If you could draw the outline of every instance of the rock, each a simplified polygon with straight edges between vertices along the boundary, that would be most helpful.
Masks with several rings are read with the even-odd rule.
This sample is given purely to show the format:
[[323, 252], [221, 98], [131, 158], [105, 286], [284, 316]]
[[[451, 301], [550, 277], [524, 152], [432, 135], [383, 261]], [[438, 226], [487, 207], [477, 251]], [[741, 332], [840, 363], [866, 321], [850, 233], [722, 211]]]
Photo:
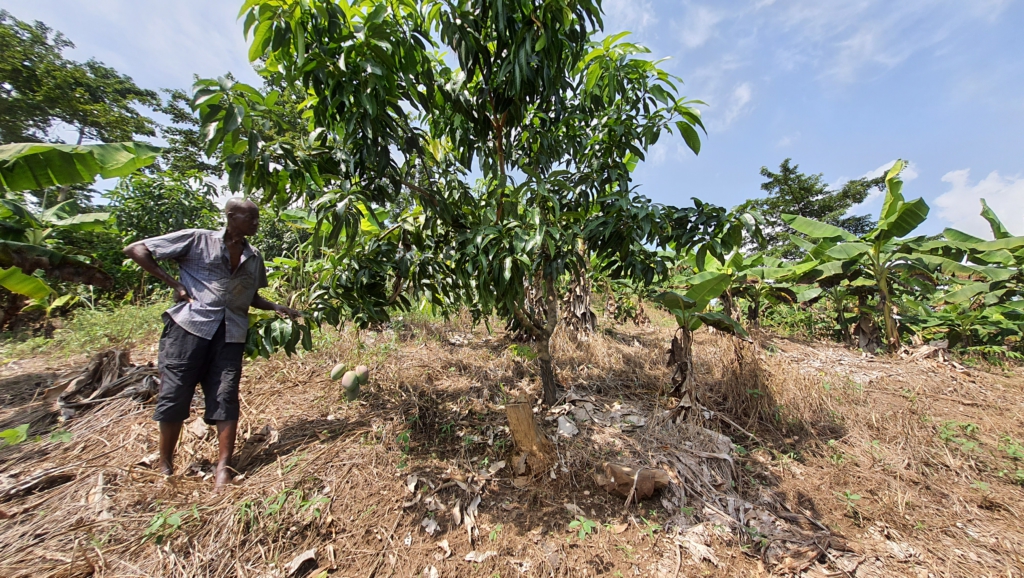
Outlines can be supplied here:
[[635, 486], [636, 490], [636, 499], [641, 500], [652, 496], [655, 492], [668, 486], [670, 479], [668, 473], [658, 468], [643, 468], [638, 471], [626, 466], [608, 463], [603, 463], [599, 472], [595, 473], [595, 482], [608, 492], [625, 497], [629, 497]]

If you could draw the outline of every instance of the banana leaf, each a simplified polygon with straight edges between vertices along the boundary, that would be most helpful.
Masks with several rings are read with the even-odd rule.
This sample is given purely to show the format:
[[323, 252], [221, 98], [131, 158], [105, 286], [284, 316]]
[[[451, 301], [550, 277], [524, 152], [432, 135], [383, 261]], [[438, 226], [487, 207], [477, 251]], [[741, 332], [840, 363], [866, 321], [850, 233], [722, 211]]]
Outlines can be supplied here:
[[982, 198], [980, 200], [982, 207], [981, 215], [989, 224], [992, 231], [993, 235], [997, 240], [1011, 237], [1011, 235], [1000, 220], [987, 204], [986, 200]]
[[53, 289], [48, 286], [44, 281], [32, 276], [26, 275], [17, 267], [12, 267], [8, 269], [0, 269], [0, 285], [9, 291], [16, 294], [26, 296], [32, 299], [44, 299], [53, 293]]
[[695, 317], [705, 324], [718, 330], [738, 336], [749, 340], [749, 336], [745, 330], [736, 320], [721, 312], [715, 312], [697, 313]]
[[782, 219], [791, 227], [799, 232], [816, 239], [827, 239], [840, 238], [847, 241], [856, 241], [857, 237], [848, 231], [841, 228], [797, 215], [787, 214], [783, 214]]
[[162, 149], [145, 143], [127, 142], [83, 145], [69, 145], [38, 143], [19, 143], [0, 146], [0, 192], [11, 192], [43, 189], [56, 186], [93, 182], [97, 176], [105, 179], [125, 176], [154, 162]]

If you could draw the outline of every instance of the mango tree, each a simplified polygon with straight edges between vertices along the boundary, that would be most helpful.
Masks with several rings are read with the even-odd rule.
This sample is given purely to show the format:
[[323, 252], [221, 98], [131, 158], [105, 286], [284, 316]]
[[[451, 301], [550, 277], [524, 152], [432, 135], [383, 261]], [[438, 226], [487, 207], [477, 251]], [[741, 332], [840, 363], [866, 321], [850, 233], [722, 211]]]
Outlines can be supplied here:
[[[366, 1], [340, 4], [315, 0], [299, 3], [251, 0], [243, 8], [246, 31], [252, 34], [250, 59], [262, 61], [261, 70], [272, 86], [301, 87], [303, 97], [296, 105], [307, 125], [308, 138], [284, 140], [264, 111], [279, 107], [283, 98], [219, 81], [201, 81], [194, 100], [213, 151], [219, 147], [234, 187], [286, 203], [304, 203], [329, 218], [349, 213], [356, 200], [368, 207], [388, 205], [408, 193], [425, 212], [424, 227], [452, 259], [441, 259], [448, 289], [481, 320], [493, 313], [516, 320], [537, 337], [545, 402], [554, 403], [557, 391], [547, 342], [558, 321], [558, 282], [566, 272], [579, 271], [584, 261], [577, 249], [581, 239], [594, 256], [616, 255], [611, 272], [653, 281], [659, 266], [647, 247], [673, 241], [692, 244], [724, 228], [724, 213], [699, 204], [690, 210], [658, 206], [635, 194], [630, 187], [630, 168], [665, 131], [678, 130], [692, 149], [699, 150], [700, 119], [690, 102], [676, 96], [675, 79], [641, 56], [646, 50], [615, 37], [589, 44], [588, 37], [602, 25], [597, 2], [563, 1], [507, 9], [504, 2], [433, 1], [384, 3]], [[528, 285], [542, 296], [538, 308], [526, 305]], [[475, 187], [468, 185], [469, 171], [477, 166], [483, 175]], [[452, 54], [453, 66], [436, 54], [441, 45]]]

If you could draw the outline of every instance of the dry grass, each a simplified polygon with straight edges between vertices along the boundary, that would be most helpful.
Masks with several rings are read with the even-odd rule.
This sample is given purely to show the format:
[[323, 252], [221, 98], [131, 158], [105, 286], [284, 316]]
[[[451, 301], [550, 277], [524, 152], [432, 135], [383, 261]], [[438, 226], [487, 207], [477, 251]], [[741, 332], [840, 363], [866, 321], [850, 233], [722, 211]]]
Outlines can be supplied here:
[[[316, 557], [295, 575], [414, 576], [433, 565], [442, 576], [659, 575], [757, 576], [765, 574], [758, 544], [747, 537], [717, 534], [712, 544], [720, 565], [689, 563], [661, 527], [680, 515], [655, 498], [630, 507], [597, 487], [591, 473], [604, 460], [655, 467], [669, 444], [656, 426], [669, 401], [658, 397], [669, 376], [662, 355], [671, 331], [611, 326], [581, 345], [556, 338], [554, 352], [560, 383], [607, 405], [621, 403], [648, 417], [649, 425], [636, 433], [582, 422], [576, 438], [558, 438], [558, 476], [517, 489], [507, 467], [482, 484], [476, 537], [454, 523], [449, 511], [457, 502], [465, 509], [474, 494], [444, 481], [473, 473], [514, 455], [501, 406], [514, 389], [539, 389], [531, 361], [515, 356], [504, 338], [458, 320], [448, 323], [411, 322], [394, 331], [333, 334], [315, 353], [248, 364], [243, 381], [243, 407], [236, 467], [245, 477], [221, 496], [210, 495], [215, 440], [185, 431], [176, 461], [180, 475], [166, 481], [139, 463], [157, 448], [151, 409], [126, 401], [104, 406], [70, 422], [71, 442], [29, 442], [0, 449], [4, 481], [23, 480], [40, 470], [60, 466], [53, 485], [0, 503], [0, 576], [276, 576], [296, 555], [315, 547]], [[730, 435], [746, 455], [737, 461], [737, 492], [752, 502], [780, 504], [811, 517], [847, 538], [852, 549], [865, 556], [856, 576], [1022, 576], [1021, 486], [1011, 483], [1018, 467], [1002, 437], [1023, 441], [1019, 378], [972, 371], [965, 375], [932, 361], [866, 360], [844, 348], [761, 338], [757, 347], [701, 332], [695, 350], [704, 402], [715, 413], [703, 425]], [[33, 397], [61, 369], [37, 360], [0, 375], [6, 397], [0, 420], [12, 424], [34, 412], [36, 434], [55, 427]], [[368, 363], [372, 380], [357, 403], [346, 404], [326, 373], [339, 361]], [[600, 525], [582, 540], [567, 526], [579, 512]], [[948, 421], [979, 426], [950, 437], [941, 429]], [[463, 560], [473, 550], [498, 554], [478, 563]], [[405, 488], [409, 474], [417, 475], [419, 500]], [[440, 530], [430, 537], [420, 523], [433, 518]], [[446, 540], [454, 554], [444, 559], [440, 541]], [[445, 509], [431, 512], [428, 499]]]

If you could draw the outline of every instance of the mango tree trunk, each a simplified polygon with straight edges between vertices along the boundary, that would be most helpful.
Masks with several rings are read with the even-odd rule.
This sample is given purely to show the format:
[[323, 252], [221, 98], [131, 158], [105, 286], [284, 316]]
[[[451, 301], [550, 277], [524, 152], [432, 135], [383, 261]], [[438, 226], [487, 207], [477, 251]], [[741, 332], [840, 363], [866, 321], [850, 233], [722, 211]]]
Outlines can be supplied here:
[[543, 316], [539, 315], [537, 309], [526, 309], [521, 306], [516, 306], [513, 310], [516, 319], [536, 340], [536, 348], [538, 356], [538, 365], [543, 387], [543, 400], [545, 405], [552, 406], [558, 401], [557, 384], [554, 373], [550, 345], [550, 340], [557, 326], [559, 319], [559, 307], [555, 285], [555, 279], [539, 275], [534, 278], [533, 286], [541, 288], [543, 299]]
[[530, 401], [524, 394], [520, 394], [513, 402], [506, 404], [506, 414], [509, 424], [509, 428], [516, 448], [518, 452], [514, 473], [517, 477], [528, 472], [533, 475], [540, 475], [547, 471], [555, 462], [555, 452], [551, 443], [537, 425]]

